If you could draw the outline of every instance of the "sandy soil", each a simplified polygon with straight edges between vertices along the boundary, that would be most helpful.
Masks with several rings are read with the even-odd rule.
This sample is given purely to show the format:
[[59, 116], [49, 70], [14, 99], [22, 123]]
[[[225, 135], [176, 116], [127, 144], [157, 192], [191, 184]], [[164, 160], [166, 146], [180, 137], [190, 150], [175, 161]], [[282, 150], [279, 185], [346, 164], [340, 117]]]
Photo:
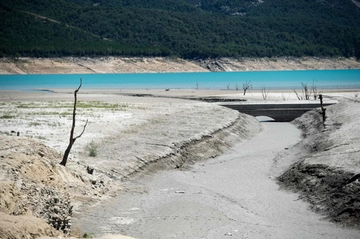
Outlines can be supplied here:
[[43, 74], [62, 73], [66, 74], [83, 73], [129, 73], [152, 72], [195, 72], [218, 71], [247, 71], [270, 70], [288, 70], [311, 69], [360, 69], [360, 62], [353, 58], [324, 58], [308, 57], [296, 58], [292, 57], [272, 58], [241, 58], [237, 59], [231, 58], [207, 59], [203, 60], [187, 60], [176, 58], [165, 58], [161, 57], [151, 58], [147, 57], [131, 58], [122, 57], [82, 58], [76, 58], [66, 57], [64, 58], [21, 58], [17, 60], [2, 58], [0, 60], [0, 74]]
[[[241, 141], [257, 147], [269, 144], [258, 156], [244, 156], [244, 158], [261, 157], [265, 154], [271, 158], [276, 156], [279, 150], [292, 145], [298, 140], [297, 136], [291, 141], [270, 140], [272, 144], [247, 140], [255, 136], [255, 139], [265, 139], [261, 135], [268, 130], [265, 126], [259, 135], [261, 125], [256, 119], [217, 105], [197, 101], [180, 99], [199, 97], [242, 98], [241, 93], [234, 91], [198, 91], [190, 90], [168, 91], [141, 91], [118, 92], [111, 90], [102, 92], [92, 91], [80, 91], [77, 118], [76, 134], [80, 133], [86, 120], [89, 120], [85, 133], [74, 145], [66, 168], [57, 165], [61, 160], [61, 154], [67, 146], [71, 122], [73, 96], [71, 90], [64, 90], [60, 92], [0, 92], [0, 98], [1, 182], [5, 189], [0, 198], [0, 211], [11, 216], [13, 220], [19, 220], [21, 216], [35, 217], [54, 226], [67, 228], [72, 223], [72, 235], [80, 236], [85, 232], [78, 221], [78, 229], [72, 217], [85, 220], [91, 208], [127, 191], [138, 195], [137, 200], [146, 201], [153, 190], [158, 197], [148, 201], [147, 205], [155, 211], [148, 211], [158, 215], [156, 204], [163, 202], [159, 190], [167, 189], [171, 198], [193, 190], [194, 195], [205, 188], [203, 198], [209, 193], [210, 214], [215, 213], [214, 218], [227, 220], [241, 216], [228, 211], [219, 213], [215, 206], [219, 205], [221, 210], [238, 204], [233, 202], [231, 192], [247, 191], [241, 185], [254, 185], [253, 194], [265, 187], [266, 189], [261, 197], [264, 201], [250, 205], [255, 196], [234, 193], [235, 201], [248, 197], [247, 205], [242, 210], [250, 215], [245, 221], [243, 229], [251, 227], [248, 236], [268, 232], [274, 235], [288, 235], [285, 227], [281, 227], [283, 234], [265, 230], [267, 223], [256, 232], [256, 219], [270, 220], [272, 212], [267, 217], [257, 216], [262, 211], [268, 197], [288, 196], [278, 192], [274, 180], [267, 180], [273, 165], [258, 161], [259, 175], [251, 179], [240, 174], [236, 176], [236, 160], [219, 159], [229, 163], [229, 167], [235, 170], [227, 176], [221, 163], [218, 169], [211, 167], [213, 161], [209, 161], [209, 175], [200, 170], [202, 164], [189, 168], [193, 171], [178, 171], [161, 174], [169, 178], [169, 184], [157, 187], [164, 176], [144, 178], [150, 183], [147, 190], [144, 182], [140, 183], [137, 188], [121, 181], [139, 182], [137, 176], [163, 169], [189, 169], [188, 165], [197, 161], [216, 157], [227, 151], [235, 143]], [[335, 99], [350, 99], [355, 105], [348, 106], [350, 102], [345, 102], [341, 107], [342, 111], [333, 109], [332, 118], [343, 123], [351, 123], [345, 129], [352, 129], [353, 135], [357, 135], [358, 126], [346, 112], [358, 112], [359, 107], [356, 102], [358, 91], [350, 92], [326, 92], [326, 95]], [[222, 185], [205, 185], [212, 180], [214, 173], [216, 177], [225, 176], [243, 181], [236, 189]], [[111, 216], [118, 228], [103, 233], [127, 233], [123, 226], [132, 224], [120, 215]], [[295, 94], [290, 92], [271, 92], [268, 100], [279, 101], [290, 100], [295, 99]], [[29, 218], [26, 218], [11, 231], [15, 237], [22, 237]], [[31, 238], [48, 235], [55, 236], [60, 231], [50, 231], [39, 223], [40, 229]], [[183, 196], [183, 200], [179, 205], [176, 201], [170, 202], [169, 211], [163, 211], [164, 215], [177, 211], [170, 205], [180, 206], [185, 213], [187, 198]], [[199, 177], [198, 185], [177, 181], [175, 176], [180, 178]], [[245, 99], [250, 101], [261, 100], [261, 92], [248, 92]], [[240, 232], [235, 228], [225, 227], [215, 233], [231, 233]], [[157, 95], [163, 97], [134, 97], [140, 93]], [[355, 156], [347, 162], [349, 168], [358, 163]], [[198, 197], [194, 197], [194, 207], [203, 208]], [[301, 211], [305, 219], [309, 212], [303, 204]], [[342, 132], [349, 133], [349, 131], [336, 131], [334, 138], [341, 138]], [[94, 175], [87, 174], [87, 167], [94, 167]], [[170, 221], [175, 225], [182, 216], [188, 218], [185, 214]], [[91, 149], [96, 150], [96, 157], [89, 157]], [[260, 177], [265, 184], [261, 186], [255, 183]], [[356, 144], [348, 144], [352, 151], [356, 150]], [[288, 161], [295, 162], [298, 158], [296, 154]], [[238, 151], [231, 150], [237, 154], [243, 152], [238, 145]], [[253, 166], [249, 160], [248, 165], [248, 173]], [[291, 201], [297, 197], [292, 194], [288, 197]], [[285, 171], [289, 162], [280, 167]], [[198, 218], [202, 215], [198, 211], [194, 218]], [[333, 225], [324, 223], [324, 229]], [[200, 229], [196, 232], [198, 236], [203, 233]], [[320, 218], [313, 214], [315, 222]], [[331, 165], [336, 168], [336, 159]], [[64, 199], [64, 203], [59, 203], [59, 198]], [[345, 139], [355, 140], [356, 136]], [[184, 185], [185, 190], [176, 184]], [[124, 200], [120, 197], [112, 200]], [[334, 145], [341, 145], [341, 140]], [[175, 180], [172, 185], [171, 178]]]

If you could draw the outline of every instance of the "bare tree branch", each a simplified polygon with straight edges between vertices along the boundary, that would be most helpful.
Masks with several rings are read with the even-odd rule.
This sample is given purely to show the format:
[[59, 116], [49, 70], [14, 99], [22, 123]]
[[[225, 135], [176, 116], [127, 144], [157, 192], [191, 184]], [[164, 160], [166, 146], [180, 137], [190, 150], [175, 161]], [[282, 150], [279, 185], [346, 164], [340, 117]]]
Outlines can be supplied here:
[[293, 90], [296, 95], [298, 99], [298, 100], [302, 100], [302, 96], [300, 95], [299, 94], [295, 89]]
[[82, 136], [88, 123], [88, 120], [87, 120], [83, 128], [83, 131], [80, 133], [82, 134], [80, 134], [74, 138], [74, 141]]

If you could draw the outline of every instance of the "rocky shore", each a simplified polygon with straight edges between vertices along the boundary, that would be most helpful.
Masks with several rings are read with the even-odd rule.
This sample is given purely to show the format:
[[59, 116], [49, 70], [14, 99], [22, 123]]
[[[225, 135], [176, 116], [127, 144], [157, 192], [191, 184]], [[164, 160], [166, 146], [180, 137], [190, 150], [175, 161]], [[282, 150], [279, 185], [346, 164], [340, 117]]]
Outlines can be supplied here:
[[306, 57], [297, 58], [293, 57], [263, 58], [229, 58], [207, 59], [200, 59], [188, 60], [176, 58], [156, 57], [135, 57], [131, 58], [123, 57], [109, 57], [93, 58], [85, 57], [81, 58], [66, 57], [62, 58], [24, 58], [14, 59], [0, 58], [0, 74], [65, 74], [88, 73], [142, 73], [155, 72], [195, 72], [238, 71], [286, 70], [309, 70], [332, 69], [360, 69], [360, 62], [354, 58], [328, 58]]

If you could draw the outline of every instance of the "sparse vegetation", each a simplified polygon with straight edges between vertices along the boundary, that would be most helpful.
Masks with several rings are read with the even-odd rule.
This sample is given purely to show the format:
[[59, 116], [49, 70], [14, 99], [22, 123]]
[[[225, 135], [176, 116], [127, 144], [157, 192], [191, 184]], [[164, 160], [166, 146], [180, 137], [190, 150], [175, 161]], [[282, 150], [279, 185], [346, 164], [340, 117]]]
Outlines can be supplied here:
[[281, 96], [283, 101], [286, 101], [289, 97], [288, 95], [287, 98], [283, 92]]
[[47, 138], [43, 136], [36, 136], [37, 139], [43, 140], [47, 140]]
[[55, 111], [38, 111], [34, 112], [27, 112], [27, 115], [44, 115], [42, 116], [51, 115], [61, 115], [62, 113], [63, 112]]
[[15, 106], [18, 108], [28, 109], [39, 108], [50, 108], [48, 107], [55, 108], [71, 108], [71, 106], [69, 102], [59, 101], [60, 102], [48, 101], [40, 101], [38, 102], [20, 103]]
[[312, 95], [314, 100], [317, 100], [321, 92], [319, 92], [316, 85], [314, 81], [313, 80], [313, 84], [310, 90], [306, 83], [301, 83], [302, 87], [302, 89], [301, 93], [300, 93], [295, 90], [294, 91], [299, 101], [300, 100], [310, 100], [311, 95]]
[[91, 157], [96, 157], [98, 154], [98, 145], [92, 140], [87, 146], [88, 154]]
[[[63, 101], [56, 102], [50, 101], [47, 101], [43, 102], [39, 102], [21, 103], [16, 106], [18, 108], [28, 109], [39, 108], [67, 108], [71, 109], [73, 106], [71, 102]], [[124, 108], [128, 107], [128, 104], [124, 103], [125, 104], [115, 104], [99, 101], [79, 101], [77, 107], [77, 108], [81, 108], [85, 109], [90, 108], [96, 108], [111, 109]]]
[[59, 122], [54, 122], [46, 124], [51, 127], [57, 127], [61, 125]]
[[268, 96], [269, 91], [263, 86], [261, 87], [261, 91], [263, 99], [264, 100], [266, 100]]
[[63, 117], [68, 116], [73, 114], [70, 112], [61, 112], [59, 115]]
[[39, 122], [30, 122], [29, 125], [29, 127], [39, 126], [42, 124]]
[[337, 118], [337, 117], [339, 114], [340, 108], [338, 107], [329, 107], [329, 112], [331, 113], [332, 117], [333, 118]]
[[16, 116], [8, 114], [3, 114], [5, 115], [0, 116], [0, 119], [12, 119], [16, 117]]
[[314, 81], [313, 82], [312, 89], [311, 89], [313, 96], [314, 100], [318, 100], [317, 99], [319, 96], [321, 92], [319, 92], [316, 85]]
[[83, 238], [94, 238], [94, 234], [92, 233], [84, 233], [83, 236]]
[[310, 92], [308, 87], [307, 84], [303, 83], [301, 83], [302, 85], [302, 92], [300, 93], [298, 93], [295, 89], [294, 92], [296, 95], [299, 101], [300, 100], [309, 100], [310, 98], [310, 93], [312, 92]]
[[128, 104], [120, 104], [122, 105], [117, 104], [113, 104], [105, 102], [97, 101], [88, 101], [84, 102], [80, 101], [79, 102], [77, 106], [79, 108], [98, 108], [109, 109], [126, 108], [128, 107]]
[[135, 134], [139, 133], [139, 129], [134, 127], [129, 127], [128, 129], [121, 131], [125, 134]]

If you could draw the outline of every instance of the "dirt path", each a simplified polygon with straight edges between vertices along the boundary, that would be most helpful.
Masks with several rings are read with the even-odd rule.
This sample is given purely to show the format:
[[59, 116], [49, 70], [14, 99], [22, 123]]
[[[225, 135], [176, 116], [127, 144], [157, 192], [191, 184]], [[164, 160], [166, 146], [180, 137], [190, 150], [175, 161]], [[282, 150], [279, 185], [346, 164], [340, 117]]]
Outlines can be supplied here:
[[83, 218], [74, 221], [75, 226], [84, 232], [93, 232], [97, 235], [108, 233], [119, 233], [138, 238], [225, 238], [229, 236], [233, 238], [358, 238], [359, 232], [340, 228], [333, 224], [324, 220], [317, 214], [310, 212], [307, 204], [297, 199], [298, 195], [279, 190], [275, 180], [273, 159], [282, 151], [300, 141], [300, 133], [293, 125], [286, 123], [263, 123], [263, 130], [253, 138], [238, 144], [226, 154], [214, 159], [198, 163], [187, 171], [168, 171], [144, 177], [138, 180], [129, 183], [127, 192], [107, 203], [106, 207], [102, 205], [93, 208], [83, 214]]

